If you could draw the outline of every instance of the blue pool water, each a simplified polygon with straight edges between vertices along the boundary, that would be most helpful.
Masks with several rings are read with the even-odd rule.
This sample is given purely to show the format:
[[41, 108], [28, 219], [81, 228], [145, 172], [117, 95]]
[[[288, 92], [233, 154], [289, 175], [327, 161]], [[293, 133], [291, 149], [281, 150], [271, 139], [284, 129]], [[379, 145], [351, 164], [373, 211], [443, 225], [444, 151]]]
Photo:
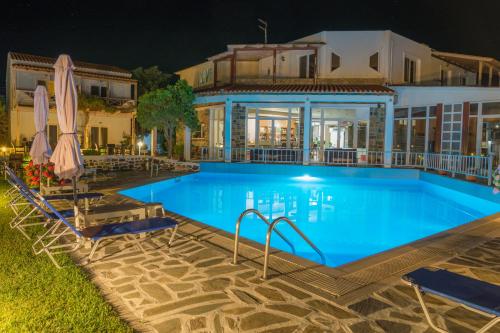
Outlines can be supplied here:
[[[413, 177], [399, 178], [333, 177], [308, 175], [262, 174], [212, 172], [201, 172], [194, 174], [122, 191], [123, 194], [145, 202], [161, 202], [166, 209], [223, 230], [234, 233], [236, 220], [242, 211], [249, 208], [256, 208], [270, 219], [287, 215], [312, 240], [325, 255], [328, 266], [334, 267], [366, 257], [463, 224], [500, 211], [500, 205], [494, 202]], [[265, 244], [266, 226], [254, 216], [247, 216], [241, 226], [241, 236]], [[277, 227], [296, 246], [296, 255], [319, 262], [317, 254], [287, 225], [283, 223]], [[290, 252], [289, 246], [274, 234], [271, 246]]]

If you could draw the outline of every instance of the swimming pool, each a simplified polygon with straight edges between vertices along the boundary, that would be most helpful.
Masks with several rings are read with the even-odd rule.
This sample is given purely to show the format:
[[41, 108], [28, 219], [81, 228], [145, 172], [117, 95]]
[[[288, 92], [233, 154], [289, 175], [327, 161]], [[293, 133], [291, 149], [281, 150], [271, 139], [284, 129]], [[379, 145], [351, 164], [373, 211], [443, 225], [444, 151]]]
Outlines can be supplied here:
[[[411, 170], [362, 169], [268, 165], [260, 166], [218, 166], [202, 165], [201, 172], [122, 191], [120, 193], [145, 202], [162, 202], [165, 209], [234, 234], [236, 220], [241, 212], [249, 208], [256, 208], [271, 220], [280, 216], [287, 216], [300, 228], [325, 255], [327, 266], [336, 267], [422, 238], [472, 221], [500, 211], [500, 204], [487, 187]], [[265, 244], [266, 225], [250, 214], [241, 224], [241, 236]], [[285, 223], [278, 225], [278, 229], [295, 245], [296, 255], [318, 262], [318, 255]], [[271, 245], [287, 252], [291, 251], [286, 243], [274, 234]]]

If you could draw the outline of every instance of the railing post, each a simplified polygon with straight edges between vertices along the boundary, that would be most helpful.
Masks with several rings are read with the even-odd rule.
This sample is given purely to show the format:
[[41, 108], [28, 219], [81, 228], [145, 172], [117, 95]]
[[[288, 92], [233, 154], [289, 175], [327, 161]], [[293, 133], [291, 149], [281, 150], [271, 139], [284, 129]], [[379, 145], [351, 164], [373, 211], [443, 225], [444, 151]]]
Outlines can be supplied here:
[[492, 184], [493, 171], [492, 166], [493, 168], [493, 156], [491, 153], [488, 157], [488, 185], [491, 186]]
[[423, 155], [423, 161], [424, 167], [424, 171], [427, 171], [427, 166], [428, 160], [427, 162], [428, 157], [428, 153], [424, 152]]

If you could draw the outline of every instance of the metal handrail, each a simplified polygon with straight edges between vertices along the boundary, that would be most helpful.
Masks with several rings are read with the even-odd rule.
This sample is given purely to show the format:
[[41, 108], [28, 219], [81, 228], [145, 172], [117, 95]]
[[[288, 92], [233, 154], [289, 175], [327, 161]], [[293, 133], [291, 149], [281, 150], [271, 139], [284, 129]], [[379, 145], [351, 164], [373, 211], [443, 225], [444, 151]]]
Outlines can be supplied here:
[[271, 238], [272, 232], [277, 224], [281, 221], [285, 221], [316, 251], [321, 258], [322, 264], [326, 264], [326, 260], [323, 254], [309, 239], [305, 234], [301, 232], [299, 228], [289, 219], [283, 216], [277, 218], [269, 225], [268, 230], [266, 235], [265, 254], [264, 256], [263, 279], [267, 279], [267, 275], [269, 256]]
[[[270, 227], [271, 225], [266, 217], [264, 217], [258, 210], [251, 208], [253, 209], [248, 209], [241, 213], [236, 223], [235, 239], [234, 243], [234, 247], [233, 264], [237, 264], [238, 256], [239, 245], [239, 241], [240, 225], [243, 218], [247, 215], [251, 213], [255, 214], [256, 215], [264, 222]], [[277, 230], [274, 231], [291, 247], [293, 253], [295, 254], [295, 248], [291, 242], [282, 234]]]

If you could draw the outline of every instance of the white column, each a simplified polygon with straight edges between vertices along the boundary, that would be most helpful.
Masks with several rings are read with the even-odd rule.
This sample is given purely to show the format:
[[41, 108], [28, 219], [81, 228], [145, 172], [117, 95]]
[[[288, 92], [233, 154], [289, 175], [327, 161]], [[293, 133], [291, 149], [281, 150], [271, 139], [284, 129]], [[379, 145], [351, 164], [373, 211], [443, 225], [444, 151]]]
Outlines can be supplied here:
[[303, 145], [303, 162], [304, 166], [309, 164], [310, 156], [310, 141], [311, 119], [311, 104], [309, 100], [310, 99], [307, 99], [304, 104], [304, 122]]
[[429, 133], [430, 128], [429, 109], [430, 109], [428, 105], [426, 108], [426, 117], [425, 130], [424, 149], [424, 153], [427, 153], [428, 151]]
[[394, 116], [394, 109], [393, 98], [389, 97], [386, 102], [385, 107], [385, 122], [384, 145], [384, 167], [391, 167], [392, 155], [393, 138]]
[[208, 156], [211, 161], [214, 157], [215, 145], [214, 141], [215, 137], [215, 128], [214, 124], [215, 114], [217, 111], [217, 109], [209, 109], [209, 118], [208, 145], [207, 150], [208, 148]]
[[477, 126], [476, 131], [476, 154], [480, 156], [481, 151], [482, 131], [483, 127], [482, 114], [482, 108], [483, 104], [478, 102]]
[[410, 159], [411, 145], [412, 124], [412, 116], [411, 111], [412, 113], [412, 107], [409, 107], [408, 109], [407, 128], [407, 133], [406, 155], [406, 164], [409, 164]]
[[228, 98], [225, 103], [225, 108], [224, 131], [224, 158], [225, 162], [231, 162], [231, 141], [232, 113], [232, 100]]
[[189, 127], [185, 126], [184, 131], [184, 160], [186, 161], [190, 161], [191, 159], [191, 130]]
[[489, 86], [491, 87], [492, 86], [493, 72], [493, 67], [491, 66], [489, 66], [489, 70], [488, 85]]

